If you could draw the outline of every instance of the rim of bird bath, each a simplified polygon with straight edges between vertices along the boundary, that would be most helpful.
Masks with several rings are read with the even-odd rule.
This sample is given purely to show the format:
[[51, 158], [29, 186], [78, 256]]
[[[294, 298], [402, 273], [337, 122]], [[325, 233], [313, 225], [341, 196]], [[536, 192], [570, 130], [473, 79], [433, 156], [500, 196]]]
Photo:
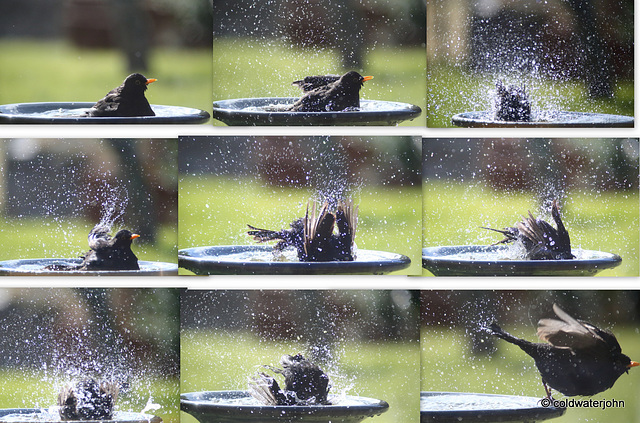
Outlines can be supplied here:
[[[53, 406], [51, 410], [36, 408], [24, 408], [0, 409], [0, 423], [59, 423], [63, 422], [59, 417], [58, 411], [53, 411], [58, 408]], [[162, 419], [157, 416], [135, 412], [115, 411], [113, 419], [107, 420], [84, 420], [81, 422], [123, 423], [162, 423]], [[57, 418], [55, 419], [52, 417], [54, 414]]]
[[195, 124], [207, 122], [210, 118], [210, 114], [202, 110], [179, 106], [151, 105], [157, 116], [113, 117], [103, 117], [81, 116], [80, 114], [91, 108], [96, 102], [36, 102], [32, 103], [21, 103], [0, 105], [0, 124], [8, 123], [23, 124]]
[[[488, 260], [484, 254], [508, 255], [509, 245], [461, 245], [459, 246], [443, 246], [422, 248], [422, 266], [437, 276], [592, 276], [603, 270], [616, 267], [621, 264], [622, 258], [616, 254], [591, 250], [580, 250], [581, 254], [593, 258], [583, 259], [557, 260], [520, 260], [502, 259]], [[473, 255], [482, 255], [477, 257]]]
[[374, 417], [387, 411], [389, 407], [388, 403], [382, 400], [356, 396], [345, 396], [329, 395], [329, 401], [343, 400], [345, 404], [325, 405], [299, 405], [287, 406], [253, 405], [241, 402], [251, 398], [249, 391], [232, 390], [228, 391], [206, 391], [181, 394], [180, 409], [196, 418], [200, 423], [269, 422], [283, 422], [294, 421], [344, 423], [357, 423], [368, 417]]
[[249, 98], [221, 100], [213, 102], [213, 108], [212, 117], [230, 126], [284, 126], [335, 125], [360, 126], [364, 125], [375, 126], [392, 126], [407, 120], [413, 120], [423, 112], [420, 107], [406, 103], [376, 100], [360, 100], [360, 110], [354, 111], [319, 112], [299, 112], [268, 110], [260, 110], [270, 106], [274, 108], [291, 105], [299, 98], [291, 97], [264, 97], [260, 98]]
[[235, 245], [231, 246], [207, 246], [182, 249], [178, 251], [178, 265], [199, 275], [218, 274], [262, 274], [266, 275], [285, 274], [384, 274], [410, 267], [411, 262], [410, 258], [401, 254], [370, 250], [358, 250], [355, 261], [306, 262], [294, 261], [254, 261], [244, 258], [240, 259], [232, 259], [237, 255], [245, 256], [254, 253], [262, 254], [273, 252], [273, 246], [255, 245]]
[[456, 114], [452, 118], [452, 124], [461, 127], [480, 128], [484, 127], [491, 128], [556, 128], [569, 127], [582, 128], [619, 127], [634, 128], [634, 118], [628, 116], [608, 114], [580, 112], [562, 111], [546, 112], [540, 113], [541, 117], [536, 120], [520, 122], [518, 121], [502, 121], [494, 119], [494, 113], [491, 111], [474, 111]]
[[456, 392], [424, 392], [420, 393], [420, 419], [421, 423], [437, 422], [441, 423], [456, 422], [526, 422], [531, 423], [550, 419], [562, 416], [566, 412], [566, 408], [557, 408], [552, 406], [544, 407], [540, 398], [523, 396]]
[[178, 265], [173, 263], [146, 261], [138, 260], [140, 270], [114, 270], [84, 271], [74, 270], [70, 271], [56, 270], [48, 270], [44, 267], [51, 265], [78, 265], [82, 263], [82, 259], [78, 258], [38, 258], [34, 259], [21, 259], [0, 261], [0, 276], [174, 276], [178, 274]]

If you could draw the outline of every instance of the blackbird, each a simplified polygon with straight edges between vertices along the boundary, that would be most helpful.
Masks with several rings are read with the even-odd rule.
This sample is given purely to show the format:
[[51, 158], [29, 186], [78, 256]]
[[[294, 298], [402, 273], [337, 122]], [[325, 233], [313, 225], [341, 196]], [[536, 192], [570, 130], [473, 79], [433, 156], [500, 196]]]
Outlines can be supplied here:
[[309, 76], [301, 80], [293, 82], [293, 85], [298, 85], [303, 91], [303, 96], [296, 101], [288, 110], [298, 112], [314, 112], [341, 111], [347, 109], [358, 109], [360, 105], [359, 93], [365, 81], [372, 79], [372, 76], [361, 76], [358, 72], [350, 71], [341, 76], [333, 75]]
[[282, 369], [269, 366], [262, 366], [284, 376], [285, 388], [281, 389], [274, 377], [261, 372], [249, 381], [249, 394], [265, 405], [325, 405], [330, 404], [327, 397], [330, 389], [329, 378], [317, 365], [306, 359], [300, 353], [294, 356], [286, 355], [281, 358]]
[[88, 238], [89, 246], [91, 250], [85, 254], [84, 259], [78, 270], [139, 270], [138, 260], [131, 249], [132, 241], [140, 236], [125, 229], [118, 231], [113, 238], [108, 233], [110, 229], [107, 225], [97, 224], [90, 232]]
[[548, 343], [533, 343], [516, 337], [504, 331], [494, 322], [487, 328], [488, 332], [518, 346], [535, 360], [536, 366], [541, 374], [547, 397], [551, 397], [550, 387], [567, 396], [591, 396], [611, 388], [620, 376], [631, 368], [639, 365], [623, 353], [615, 336], [609, 331], [600, 329], [589, 323], [574, 319], [554, 303], [553, 310], [559, 319], [541, 319], [538, 323], [537, 336]]
[[508, 227], [503, 230], [484, 227], [481, 228], [498, 232], [503, 234], [506, 238], [492, 245], [513, 242], [521, 242], [525, 250], [525, 258], [531, 260], [555, 260], [572, 259], [576, 257], [571, 253], [570, 239], [569, 235], [562, 222], [558, 208], [557, 201], [553, 200], [551, 213], [558, 229], [552, 227], [549, 223], [539, 218], [534, 218], [529, 210], [528, 217], [522, 217], [522, 221], [517, 223], [515, 227]]
[[58, 400], [59, 412], [62, 420], [113, 420], [114, 407], [119, 393], [119, 385], [115, 383], [104, 381], [98, 382], [93, 379], [86, 379], [78, 382], [74, 385], [66, 385], [59, 391]]
[[[305, 217], [296, 220], [290, 224], [290, 228], [277, 231], [262, 229], [248, 225], [251, 230], [246, 232], [258, 242], [265, 242], [276, 239], [280, 240], [273, 248], [279, 252], [290, 246], [296, 248], [299, 261], [310, 262], [343, 261], [353, 261], [355, 257], [354, 251], [354, 241], [357, 223], [358, 208], [354, 206], [352, 200], [338, 201], [336, 213], [329, 212], [329, 203], [326, 201], [319, 212], [315, 201], [310, 216], [308, 205]], [[337, 225], [338, 231], [336, 235], [334, 229]]]
[[135, 73], [128, 76], [121, 85], [110, 91], [105, 97], [94, 104], [92, 108], [88, 111], [88, 115], [94, 117], [124, 117], [147, 116], [155, 116], [154, 112], [151, 108], [144, 94], [148, 84], [156, 81], [156, 79], [148, 79], [139, 73]]
[[524, 85], [520, 87], [512, 85], [505, 87], [502, 81], [498, 80], [496, 84], [497, 93], [494, 99], [495, 115], [495, 119], [503, 121], [514, 121], [527, 122], [531, 120], [531, 107], [530, 102], [526, 94]]

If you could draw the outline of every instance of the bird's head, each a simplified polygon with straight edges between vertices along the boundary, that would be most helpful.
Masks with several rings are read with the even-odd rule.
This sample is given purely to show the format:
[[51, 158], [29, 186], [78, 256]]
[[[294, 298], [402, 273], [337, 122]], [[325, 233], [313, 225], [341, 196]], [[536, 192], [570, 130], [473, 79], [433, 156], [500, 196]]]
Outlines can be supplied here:
[[140, 237], [140, 235], [138, 234], [133, 233], [130, 231], [125, 229], [123, 230], [118, 231], [114, 237], [114, 245], [131, 245], [132, 241], [136, 238]]
[[364, 82], [373, 79], [373, 76], [361, 76], [358, 72], [354, 71], [350, 71], [346, 73], [341, 77], [342, 82], [349, 85], [359, 86], [359, 87], [363, 86]]
[[147, 85], [158, 80], [154, 78], [148, 79], [141, 74], [137, 73], [133, 73], [126, 78], [124, 82], [124, 89], [139, 90], [145, 91], [147, 89]]
[[629, 358], [629, 362], [626, 366], [626, 370], [627, 374], [630, 368], [635, 367], [640, 366], [640, 363], [635, 361], [631, 361]]

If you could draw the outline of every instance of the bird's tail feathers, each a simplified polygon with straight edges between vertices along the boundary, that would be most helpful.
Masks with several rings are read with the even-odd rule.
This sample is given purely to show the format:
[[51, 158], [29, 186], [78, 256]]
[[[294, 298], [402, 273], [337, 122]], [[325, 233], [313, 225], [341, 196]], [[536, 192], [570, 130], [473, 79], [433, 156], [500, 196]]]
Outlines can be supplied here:
[[264, 229], [259, 228], [249, 225], [247, 225], [251, 230], [247, 232], [248, 235], [253, 236], [255, 241], [260, 242], [265, 242], [276, 239], [282, 239], [282, 235], [279, 231], [275, 231]]

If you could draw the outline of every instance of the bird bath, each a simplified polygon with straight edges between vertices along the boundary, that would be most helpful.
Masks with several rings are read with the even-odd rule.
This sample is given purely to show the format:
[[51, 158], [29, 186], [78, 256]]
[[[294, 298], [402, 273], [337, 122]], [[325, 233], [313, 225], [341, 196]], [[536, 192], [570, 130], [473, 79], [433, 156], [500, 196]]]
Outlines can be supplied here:
[[628, 116], [594, 113], [572, 112], [556, 111], [532, 113], [532, 121], [507, 121], [495, 120], [493, 111], [478, 111], [476, 112], [468, 112], [457, 114], [452, 118], [452, 122], [455, 126], [476, 128], [483, 127], [517, 127], [528, 128], [539, 127], [544, 128], [567, 127], [588, 127], [592, 128], [603, 127], [623, 127], [634, 128], [634, 118]]
[[417, 106], [405, 103], [371, 100], [360, 100], [360, 110], [354, 111], [322, 112], [292, 112], [284, 110], [286, 106], [292, 105], [298, 98], [274, 97], [276, 98], [251, 98], [222, 100], [213, 103], [213, 118], [221, 121], [230, 126], [295, 126], [318, 125], [352, 125], [391, 126], [407, 120], [412, 120], [421, 114], [422, 110]]
[[177, 106], [155, 105], [151, 106], [156, 115], [152, 116], [120, 117], [95, 117], [83, 115], [96, 103], [82, 102], [42, 102], [40, 103], [24, 103], [0, 105], [0, 124], [8, 123], [25, 124], [193, 124], [207, 122], [210, 117], [209, 113], [202, 110]]
[[622, 258], [615, 254], [598, 251], [577, 249], [571, 249], [576, 259], [566, 260], [524, 260], [510, 259], [510, 246], [502, 245], [470, 245], [466, 246], [446, 246], [423, 248], [422, 253], [422, 266], [437, 276], [592, 276], [602, 270], [616, 267], [621, 264]]
[[379, 415], [388, 410], [389, 406], [385, 401], [357, 396], [348, 396], [328, 395], [331, 405], [289, 406], [269, 406], [260, 404], [257, 400], [253, 399], [247, 391], [212, 391], [181, 394], [180, 409], [193, 416], [201, 423], [218, 423], [253, 422], [257, 423], [302, 421], [304, 422], [357, 423], [368, 417], [373, 417]]
[[532, 423], [562, 416], [565, 412], [566, 408], [545, 407], [541, 405], [541, 399], [534, 397], [486, 394], [447, 392], [421, 392], [420, 405], [420, 423], [435, 422], [523, 422]]
[[169, 276], [178, 274], [178, 266], [172, 263], [145, 261], [137, 261], [141, 270], [114, 270], [92, 271], [74, 271], [52, 270], [45, 269], [46, 266], [55, 265], [77, 265], [82, 263], [82, 259], [76, 258], [72, 259], [64, 258], [43, 258], [39, 259], [25, 259], [0, 261], [0, 276], [109, 276]]
[[352, 261], [301, 262], [294, 258], [289, 261], [274, 261], [273, 246], [207, 246], [179, 250], [178, 261], [179, 266], [200, 275], [215, 274], [383, 274], [409, 267], [411, 260], [405, 255], [386, 252], [367, 250], [358, 250], [356, 260]]
[[[58, 407], [51, 407], [51, 409], [28, 408], [8, 409], [0, 409], [0, 423], [58, 423], [62, 422], [58, 411]], [[162, 418], [147, 414], [132, 412], [128, 412], [116, 411], [112, 420], [100, 420], [100, 422], [119, 423], [162, 423]]]

